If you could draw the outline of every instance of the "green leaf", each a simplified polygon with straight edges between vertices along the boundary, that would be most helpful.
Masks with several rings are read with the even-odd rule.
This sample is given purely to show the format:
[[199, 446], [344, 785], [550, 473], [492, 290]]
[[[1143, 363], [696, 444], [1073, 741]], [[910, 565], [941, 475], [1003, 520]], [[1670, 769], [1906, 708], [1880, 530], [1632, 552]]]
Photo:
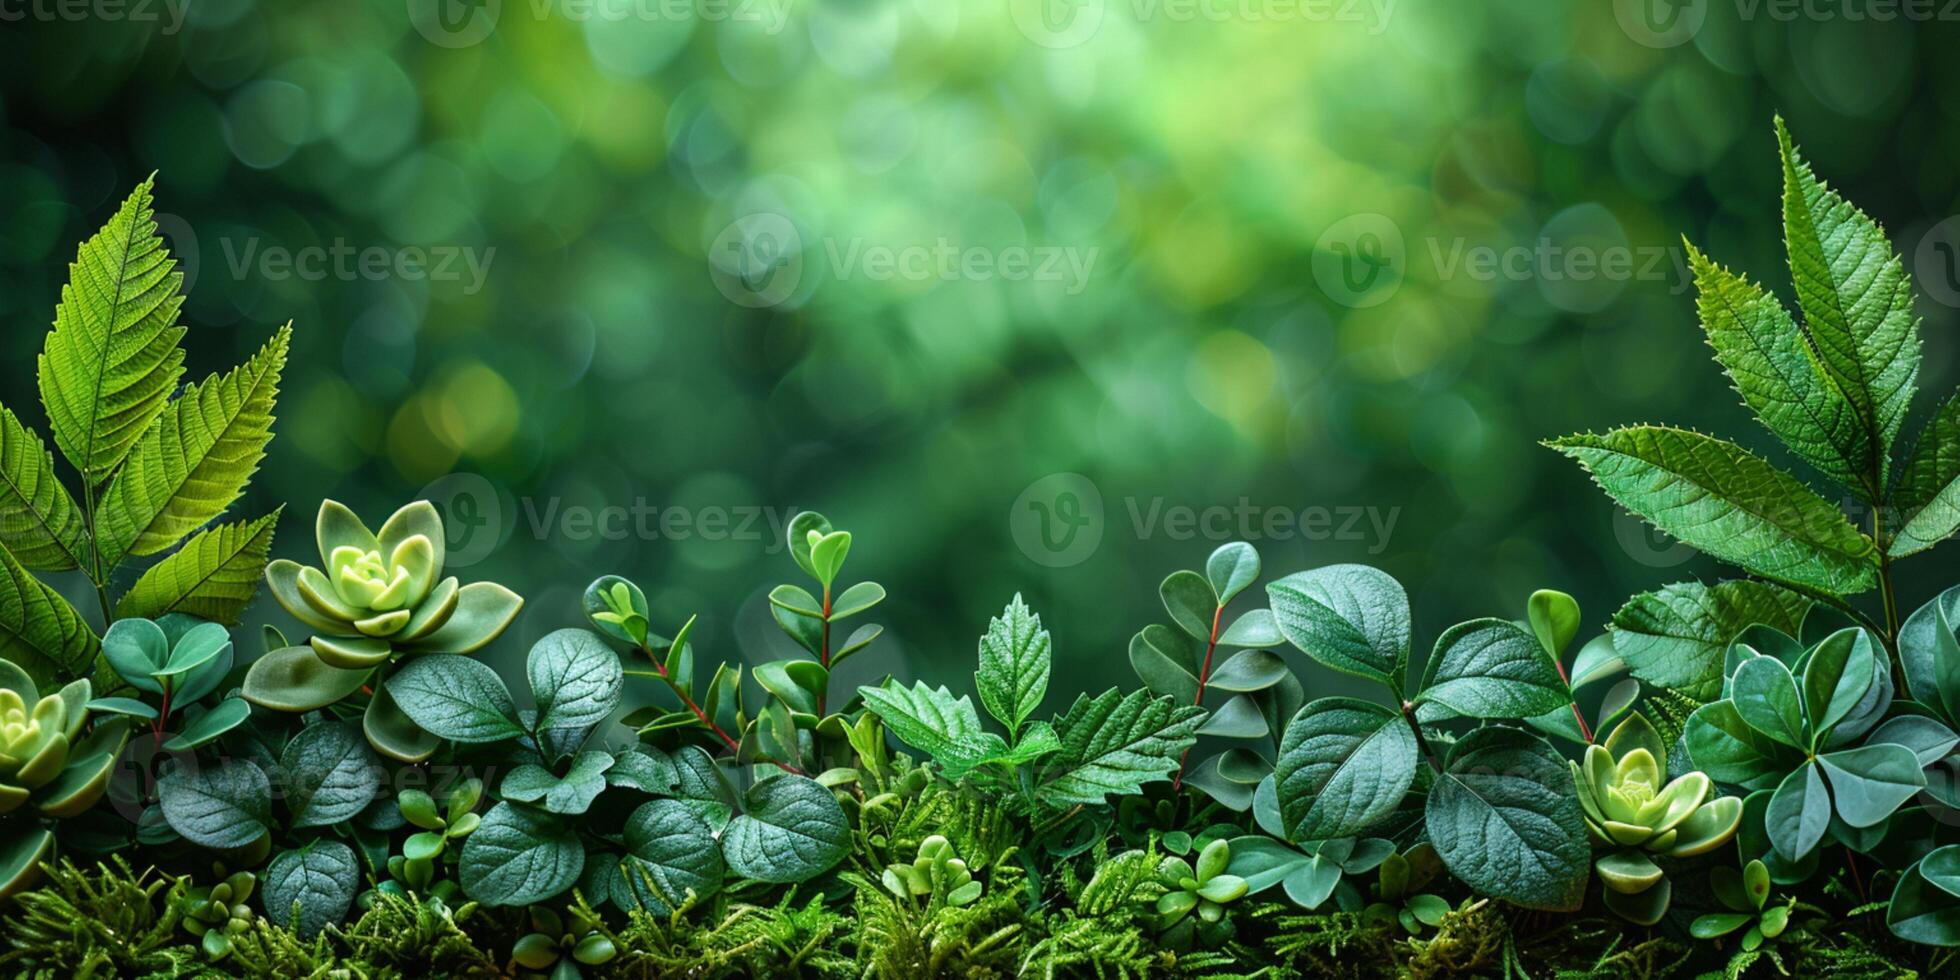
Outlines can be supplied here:
[[667, 915], [682, 904], [690, 892], [699, 900], [712, 896], [721, 886], [724, 870], [721, 852], [712, 830], [689, 808], [675, 800], [655, 800], [640, 806], [629, 816], [623, 834], [628, 856], [619, 863], [620, 882], [611, 889], [616, 903], [627, 896], [658, 915]]
[[1299, 842], [1353, 836], [1379, 822], [1398, 807], [1415, 779], [1419, 756], [1412, 729], [1398, 711], [1352, 698], [1324, 698], [1307, 705], [1286, 728], [1275, 765], [1276, 789], [1287, 838]]
[[903, 742], [929, 755], [945, 772], [947, 779], [956, 780], [988, 757], [1006, 750], [1005, 742], [997, 735], [984, 731], [969, 697], [954, 697], [946, 687], [930, 688], [920, 681], [909, 689], [892, 679], [881, 687], [861, 687], [858, 691], [871, 711], [883, 720], [889, 731]]
[[1408, 658], [1411, 618], [1407, 596], [1399, 583], [1382, 571], [1363, 565], [1335, 565], [1287, 576], [1268, 585], [1269, 604], [1280, 632], [1290, 643], [1327, 667], [1394, 687]]
[[733, 791], [712, 757], [700, 747], [688, 745], [677, 749], [672, 756], [676, 776], [673, 795], [717, 831], [729, 821], [735, 800]]
[[1199, 686], [1196, 674], [1198, 670], [1196, 642], [1180, 631], [1157, 623], [1138, 632], [1130, 641], [1128, 655], [1133, 670], [1148, 689], [1156, 694], [1169, 696], [1183, 703], [1195, 702]]
[[1787, 861], [1798, 861], [1809, 855], [1822, 839], [1829, 824], [1832, 806], [1824, 780], [1816, 764], [1807, 762], [1784, 778], [1770, 799], [1765, 817], [1765, 824], [1771, 844]]
[[1271, 728], [1260, 705], [1251, 696], [1237, 695], [1232, 697], [1210, 714], [1203, 725], [1199, 728], [1197, 734], [1244, 739], [1264, 738], [1270, 733]]
[[1895, 887], [1887, 911], [1887, 923], [1894, 935], [1912, 942], [1941, 947], [1960, 946], [1960, 883], [1955, 880], [1953, 870], [1960, 865], [1960, 845], [1949, 845], [1933, 850], [1904, 873]]
[[1872, 442], [1877, 469], [1868, 486], [1881, 492], [1887, 484], [1887, 457], [1914, 394], [1920, 359], [1917, 318], [1913, 315], [1910, 283], [1882, 228], [1817, 179], [1804, 161], [1779, 118], [1776, 130], [1783, 164], [1784, 231], [1793, 283], [1817, 357], [1855, 408]]
[[99, 558], [104, 566], [118, 565], [128, 554], [152, 555], [177, 543], [189, 533], [219, 516], [240, 496], [257, 467], [271, 437], [272, 413], [291, 333], [290, 326], [282, 327], [255, 356], [230, 373], [188, 387], [140, 438], [98, 506], [96, 516]]
[[1682, 736], [1694, 766], [1719, 782], [1739, 786], [1747, 790], [1766, 790], [1776, 787], [1803, 757], [1748, 725], [1732, 701], [1720, 701], [1700, 707], [1689, 717]]
[[1576, 634], [1580, 625], [1581, 613], [1576, 600], [1568, 594], [1554, 590], [1541, 589], [1534, 592], [1527, 602], [1528, 621], [1532, 631], [1549, 656], [1558, 659]]
[[102, 654], [112, 670], [127, 683], [139, 690], [160, 695], [163, 688], [155, 673], [162, 670], [170, 652], [170, 639], [158, 624], [148, 619], [121, 619], [110, 625], [102, 640]]
[[1462, 716], [1489, 719], [1519, 719], [1541, 714], [1571, 704], [1571, 695], [1550, 655], [1534, 636], [1508, 620], [1486, 619], [1457, 624], [1438, 639], [1424, 688], [1414, 696], [1417, 704], [1439, 704]]
[[1907, 686], [1913, 698], [1932, 709], [1950, 723], [1960, 722], [1960, 638], [1956, 638], [1954, 624], [1960, 621], [1960, 585], [1939, 594], [1909, 615], [1900, 630], [1897, 641], [1900, 662]]
[[1257, 579], [1261, 570], [1260, 558], [1255, 548], [1247, 542], [1232, 542], [1220, 546], [1209, 556], [1206, 566], [1206, 577], [1220, 605], [1225, 605]]
[[519, 737], [525, 734], [508, 690], [490, 667], [464, 656], [431, 654], [412, 658], [386, 682], [388, 691], [399, 708], [422, 729], [443, 738], [466, 743], [484, 743]]
[[[206, 745], [245, 722], [250, 717], [251, 705], [242, 698], [234, 697], [222, 701], [201, 713], [182, 731], [164, 743], [163, 750], [171, 752], [184, 752]], [[148, 709], [151, 717], [156, 717], [155, 709]]]
[[793, 559], [805, 573], [818, 580], [823, 578], [812, 558], [812, 546], [809, 538], [811, 530], [817, 532], [820, 538], [833, 530], [830, 522], [820, 513], [804, 511], [792, 517], [787, 527], [788, 545]]
[[1101, 804], [1108, 794], [1137, 794], [1145, 783], [1167, 779], [1196, 738], [1195, 733], [1206, 713], [1200, 707], [1177, 704], [1169, 698], [1154, 698], [1145, 690], [1123, 695], [1113, 688], [1095, 697], [1081, 696], [1054, 725], [1062, 748], [1045, 762], [1038, 777], [1038, 795], [1050, 805], [1075, 803]]
[[1207, 680], [1206, 689], [1240, 693], [1264, 691], [1283, 681], [1291, 673], [1282, 657], [1268, 650], [1241, 650], [1215, 668]]
[[346, 844], [330, 840], [316, 840], [297, 850], [282, 851], [271, 863], [266, 872], [262, 900], [267, 917], [279, 925], [296, 925], [300, 936], [311, 938], [328, 926], [342, 923], [352, 905], [359, 885], [359, 872], [354, 852]]
[[875, 606], [886, 598], [886, 590], [877, 582], [859, 582], [845, 589], [833, 602], [829, 619], [833, 622], [861, 613]]
[[575, 832], [562, 819], [505, 801], [494, 806], [465, 841], [458, 869], [460, 882], [467, 896], [490, 905], [525, 905], [543, 901], [564, 892], [576, 882], [585, 862], [585, 850]]
[[585, 629], [567, 628], [547, 634], [531, 647], [526, 661], [527, 678], [537, 705], [538, 717], [535, 727], [539, 732], [587, 730], [605, 721], [620, 702], [623, 670], [618, 656], [598, 635]]
[[279, 760], [286, 782], [286, 800], [293, 828], [329, 826], [346, 822], [361, 813], [379, 794], [385, 774], [380, 761], [362, 734], [350, 722], [322, 721], [306, 726], [288, 742]]
[[768, 662], [757, 666], [753, 672], [754, 679], [766, 690], [787, 705], [791, 710], [810, 715], [817, 715], [820, 700], [827, 691], [829, 672], [817, 662], [799, 659]]
[[1188, 635], [1198, 640], [1209, 641], [1212, 635], [1213, 622], [1221, 602], [1204, 576], [1192, 571], [1185, 570], [1172, 573], [1160, 583], [1160, 597], [1173, 622]]
[[1794, 678], [1786, 667], [1773, 657], [1759, 656], [1743, 661], [1732, 678], [1731, 697], [1737, 712], [1754, 730], [1795, 749], [1808, 750], [1809, 744], [1805, 734], [1803, 704]]
[[1583, 902], [1591, 857], [1584, 819], [1565, 761], [1541, 739], [1515, 729], [1488, 726], [1470, 733], [1452, 748], [1444, 772], [1438, 776], [1427, 798], [1426, 817], [1430, 838], [1449, 871], [1479, 893], [1536, 909], [1573, 910]]
[[1871, 542], [1851, 525], [1842, 513], [1795, 478], [1737, 445], [1695, 432], [1659, 426], [1631, 426], [1596, 435], [1580, 433], [1547, 443], [1580, 462], [1615, 501], [1661, 530], [1706, 553], [1773, 580], [1796, 583], [1837, 594], [1856, 594], [1877, 584]]
[[1885, 721], [1872, 732], [1867, 740], [1870, 745], [1900, 745], [1912, 751], [1921, 767], [1931, 766], [1950, 755], [1960, 743], [1960, 736], [1945, 724], [1935, 718], [1918, 715], [1899, 715]]
[[1254, 609], [1247, 612], [1231, 623], [1219, 636], [1218, 645], [1224, 647], [1275, 647], [1285, 640], [1279, 629], [1272, 612], [1267, 609]]
[[1652, 686], [1672, 689], [1704, 703], [1720, 696], [1724, 658], [1731, 639], [1752, 624], [1763, 624], [1792, 636], [1798, 633], [1811, 601], [1783, 588], [1766, 583], [1742, 580], [1707, 585], [1697, 582], [1671, 584], [1655, 592], [1636, 594], [1613, 616], [1613, 649], [1623, 658], [1633, 676]]
[[64, 597], [26, 571], [6, 549], [0, 547], [0, 658], [14, 663], [39, 685], [53, 686], [55, 682], [88, 673], [100, 647], [97, 636]]
[[1890, 504], [1904, 524], [1897, 532], [1889, 549], [1892, 558], [1903, 557], [1930, 548], [1960, 529], [1960, 392], [1950, 395], [1920, 435], [1894, 489]]
[[850, 852], [850, 827], [842, 809], [830, 790], [806, 777], [784, 774], [766, 777], [751, 787], [743, 799], [743, 814], [732, 820], [722, 835], [723, 854], [729, 870], [740, 877], [771, 883], [803, 882], [828, 870]]
[[975, 676], [981, 702], [988, 712], [1014, 732], [1018, 732], [1024, 722], [1039, 706], [1047, 691], [1052, 659], [1050, 634], [1042, 626], [1040, 617], [1032, 612], [1017, 593], [1000, 616], [991, 620], [986, 633], [979, 641], [978, 666]]
[[152, 177], [139, 184], [101, 231], [80, 246], [38, 363], [39, 389], [52, 424], [54, 441], [91, 487], [105, 480], [162, 410], [182, 373], [183, 354], [177, 345], [185, 329], [177, 325], [182, 277], [157, 231], [152, 215]]
[[1817, 760], [1829, 782], [1838, 816], [1852, 828], [1875, 827], [1927, 786], [1926, 778], [1917, 758], [1909, 747], [1891, 744], [1877, 744], [1822, 754]]
[[1820, 742], [1829, 730], [1852, 714], [1874, 682], [1874, 645], [1869, 634], [1858, 628], [1847, 628], [1829, 636], [1811, 652], [1803, 673], [1803, 695], [1813, 738]]
[[261, 767], [242, 758], [200, 763], [188, 759], [158, 780], [161, 810], [171, 829], [190, 842], [215, 849], [239, 848], [252, 843], [267, 833], [271, 820], [271, 784]]
[[183, 548], [148, 568], [118, 603], [116, 616], [154, 618], [174, 611], [235, 626], [255, 595], [267, 561], [282, 507], [258, 519], [221, 525], [198, 532], [187, 541]]
[[54, 472], [53, 458], [38, 435], [24, 425], [12, 411], [0, 406], [0, 544], [25, 567], [48, 572], [82, 567], [87, 546], [87, 535], [83, 514]]
[[601, 751], [582, 751], [577, 754], [562, 777], [537, 764], [520, 765], [504, 777], [499, 793], [506, 799], [516, 802], [538, 804], [548, 812], [573, 816], [584, 814], [607, 786], [606, 773], [614, 764], [613, 756]]
[[311, 647], [300, 645], [273, 650], [252, 663], [242, 683], [242, 695], [254, 704], [283, 712], [301, 712], [314, 710], [340, 701], [360, 689], [373, 674], [371, 669], [344, 669], [331, 666], [321, 661]]
[[56, 841], [53, 832], [38, 824], [31, 824], [26, 826], [10, 828], [0, 835], [0, 901], [9, 898], [40, 880], [42, 864], [53, 859]]
[[1717, 265], [1690, 244], [1687, 251], [1698, 291], [1697, 305], [1707, 339], [1743, 401], [1788, 449], [1840, 485], [1870, 495], [1871, 481], [1879, 465], [1872, 441], [1856, 409], [1819, 360], [1808, 338], [1775, 296], [1743, 277]]

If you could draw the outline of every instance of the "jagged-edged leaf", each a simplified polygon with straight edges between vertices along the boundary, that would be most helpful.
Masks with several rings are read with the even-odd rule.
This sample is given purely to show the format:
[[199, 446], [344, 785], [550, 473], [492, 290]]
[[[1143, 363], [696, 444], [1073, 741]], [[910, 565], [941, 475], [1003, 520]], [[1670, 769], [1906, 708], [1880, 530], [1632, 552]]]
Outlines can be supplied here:
[[4, 548], [0, 548], [0, 657], [22, 668], [37, 684], [48, 685], [86, 673], [94, 661], [100, 642], [78, 612], [57, 592], [31, 575]]
[[1697, 582], [1678, 583], [1632, 597], [1612, 616], [1613, 647], [1636, 679], [1705, 702], [1720, 696], [1725, 652], [1736, 635], [1752, 625], [1763, 624], [1791, 636], [1797, 635], [1812, 601], [1784, 588], [1761, 582], [1739, 580], [1707, 585]]
[[1659, 529], [1704, 552], [1768, 578], [1797, 583], [1840, 594], [1852, 594], [1872, 588], [1877, 579], [1870, 542], [1833, 506], [1792, 476], [1735, 444], [1695, 432], [1660, 426], [1630, 426], [1599, 435], [1577, 434], [1547, 443], [1580, 462], [1612, 498]]
[[988, 711], [1012, 731], [1018, 731], [1022, 723], [1040, 704], [1046, 693], [1051, 668], [1051, 642], [1049, 632], [1042, 627], [1039, 615], [1032, 612], [1017, 592], [1000, 617], [991, 620], [986, 633], [980, 640], [976, 681], [981, 701]]
[[340, 923], [352, 906], [359, 884], [358, 866], [353, 850], [344, 843], [331, 840], [315, 840], [296, 850], [282, 851], [271, 863], [266, 872], [262, 899], [266, 916], [279, 925], [296, 925], [300, 936], [312, 937], [328, 926]]
[[931, 688], [918, 681], [910, 689], [892, 679], [880, 687], [860, 687], [859, 692], [867, 706], [896, 738], [930, 756], [944, 771], [947, 778], [955, 780], [986, 759], [1004, 751], [1007, 745], [999, 736], [984, 730], [969, 697], [954, 697], [946, 687]]
[[1168, 779], [1185, 751], [1196, 741], [1196, 730], [1205, 716], [1204, 709], [1138, 690], [1125, 695], [1112, 688], [1095, 697], [1081, 696], [1054, 725], [1062, 748], [1045, 762], [1038, 778], [1038, 794], [1051, 804], [1081, 803], [1100, 804], [1108, 794], [1136, 794], [1147, 782]]
[[743, 798], [743, 813], [732, 820], [722, 835], [723, 855], [729, 870], [742, 877], [764, 882], [788, 883], [805, 881], [827, 871], [850, 852], [850, 823], [830, 789], [807, 777], [784, 774], [766, 777], [751, 787]]
[[1437, 851], [1450, 872], [1480, 893], [1532, 908], [1559, 910], [1577, 909], [1584, 898], [1591, 854], [1583, 816], [1566, 763], [1544, 740], [1516, 729], [1493, 726], [1474, 731], [1456, 744], [1428, 796], [1426, 812], [1428, 830]]
[[178, 542], [191, 531], [219, 516], [241, 493], [262, 459], [270, 437], [274, 404], [290, 338], [290, 326], [282, 327], [258, 353], [234, 371], [188, 387], [140, 438], [99, 505], [96, 521], [101, 559], [105, 565], [118, 564], [127, 554], [152, 555]]
[[1288, 839], [1301, 842], [1352, 836], [1381, 820], [1400, 804], [1414, 780], [1419, 759], [1412, 728], [1398, 711], [1369, 702], [1339, 697], [1321, 699], [1308, 705], [1287, 725], [1275, 767], [1277, 797]]
[[234, 626], [255, 595], [268, 557], [282, 507], [256, 520], [219, 525], [197, 533], [180, 549], [147, 570], [117, 604], [118, 618], [155, 618], [170, 612], [180, 612]]
[[1745, 403], [1791, 451], [1842, 486], [1861, 491], [1868, 501], [1877, 497], [1871, 482], [1878, 470], [1872, 441], [1854, 406], [1818, 360], [1812, 345], [1779, 300], [1760, 286], [1714, 263], [1690, 245], [1688, 253], [1698, 292], [1697, 305], [1708, 342]]
[[82, 565], [87, 546], [86, 528], [82, 512], [55, 474], [52, 455], [35, 432], [25, 426], [11, 410], [0, 406], [0, 544], [26, 568], [48, 571], [72, 569]]
[[1902, 557], [1930, 548], [1960, 529], [1960, 391], [1947, 399], [1920, 435], [1893, 491], [1892, 504], [1902, 522], [1889, 549], [1892, 557]]
[[1882, 227], [1816, 178], [1779, 118], [1776, 131], [1782, 159], [1784, 228], [1792, 278], [1807, 328], [1822, 363], [1857, 410], [1873, 442], [1878, 468], [1874, 486], [1886, 486], [1888, 453], [1910, 405], [1920, 362], [1917, 318], [1913, 314], [1910, 282]]
[[138, 186], [97, 234], [80, 246], [38, 363], [38, 383], [57, 446], [92, 487], [104, 481], [162, 410], [182, 373], [183, 353], [177, 344], [185, 329], [177, 325], [182, 280], [152, 218], [152, 177]]

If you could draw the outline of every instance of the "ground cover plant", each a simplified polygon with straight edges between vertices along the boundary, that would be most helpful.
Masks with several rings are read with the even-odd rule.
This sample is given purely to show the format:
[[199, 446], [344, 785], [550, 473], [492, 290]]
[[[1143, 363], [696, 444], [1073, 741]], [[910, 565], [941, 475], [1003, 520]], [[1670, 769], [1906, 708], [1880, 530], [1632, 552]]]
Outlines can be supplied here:
[[[1634, 514], [1749, 573], [1731, 581], [1666, 585], [1593, 625], [1568, 594], [1539, 589], [1513, 608], [1418, 638], [1404, 588], [1380, 569], [1338, 564], [1268, 577], [1252, 544], [1232, 542], [1161, 582], [1166, 622], [1142, 626], [1127, 651], [1138, 685], [1051, 692], [1053, 639], [1034, 604], [1015, 594], [977, 635], [973, 675], [832, 688], [833, 668], [873, 646], [883, 586], [844, 577], [854, 537], [813, 511], [788, 522], [788, 554], [808, 582], [770, 591], [771, 614], [801, 654], [747, 669], [695, 641], [691, 622], [657, 623], [643, 585], [610, 573], [589, 584], [577, 609], [531, 609], [546, 624], [513, 683], [473, 655], [508, 629], [524, 605], [511, 588], [444, 576], [447, 531], [433, 506], [413, 501], [376, 525], [329, 499], [314, 518], [318, 565], [271, 556], [272, 515], [221, 524], [265, 451], [286, 331], [237, 371], [179, 391], [178, 277], [154, 229], [147, 182], [79, 253], [38, 370], [55, 444], [80, 478], [78, 505], [41, 440], [7, 407], [0, 419], [0, 965], [22, 975], [911, 977], [1948, 975], [1959, 947], [1960, 585], [1911, 612], [1896, 608], [1897, 565], [1960, 527], [1960, 411], [1949, 397], [1900, 463], [1893, 456], [1918, 368], [1910, 285], [1879, 228], [1817, 180], [1779, 125], [1786, 230], [1802, 323], [1769, 292], [1693, 252], [1703, 328], [1741, 398], [1792, 453], [1861, 503], [1863, 528], [1804, 483], [1741, 445], [1681, 429], [1637, 426], [1552, 440]], [[309, 635], [232, 629], [260, 584]], [[30, 572], [80, 570], [97, 595], [103, 631]], [[167, 553], [111, 603], [111, 572], [129, 557]], [[1364, 680], [1371, 696], [1313, 696], [1332, 671]], [[625, 703], [629, 677], [658, 684], [649, 703]]]

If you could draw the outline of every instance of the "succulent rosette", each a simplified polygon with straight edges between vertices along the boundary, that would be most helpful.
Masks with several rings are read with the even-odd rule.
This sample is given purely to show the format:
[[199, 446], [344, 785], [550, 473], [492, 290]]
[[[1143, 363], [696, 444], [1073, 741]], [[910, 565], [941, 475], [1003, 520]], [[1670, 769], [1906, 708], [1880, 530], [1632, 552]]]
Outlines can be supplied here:
[[266, 565], [265, 581], [277, 602], [314, 633], [306, 643], [272, 651], [253, 664], [244, 682], [244, 697], [261, 706], [285, 712], [304, 712], [326, 707], [367, 688], [372, 694], [362, 722], [369, 741], [380, 753], [408, 763], [426, 759], [437, 747], [437, 739], [420, 729], [397, 708], [380, 682], [401, 659], [423, 653], [468, 654], [501, 636], [523, 606], [521, 597], [496, 582], [461, 584], [455, 576], [443, 577], [446, 535], [437, 509], [424, 500], [400, 508], [375, 532], [343, 504], [324, 500], [315, 525], [321, 565], [315, 567], [280, 558]]
[[26, 672], [12, 662], [0, 659], [0, 899], [12, 894], [38, 878], [39, 863], [51, 859], [56, 839], [46, 821], [77, 816], [93, 806], [106, 789], [115, 759], [127, 740], [127, 723], [115, 718], [85, 735], [91, 687], [89, 680], [80, 679], [44, 696]]
[[1714, 784], [1704, 772], [1692, 771], [1667, 781], [1667, 744], [1642, 714], [1636, 712], [1617, 725], [1604, 744], [1589, 745], [1582, 764], [1571, 763], [1580, 801], [1591, 836], [1610, 850], [1596, 859], [1594, 867], [1604, 885], [1604, 902], [1620, 916], [1642, 925], [1653, 925], [1664, 915], [1671, 898], [1671, 886], [1653, 857], [1684, 858], [1709, 852], [1735, 836], [1743, 812], [1742, 800], [1735, 797], [1714, 797]]

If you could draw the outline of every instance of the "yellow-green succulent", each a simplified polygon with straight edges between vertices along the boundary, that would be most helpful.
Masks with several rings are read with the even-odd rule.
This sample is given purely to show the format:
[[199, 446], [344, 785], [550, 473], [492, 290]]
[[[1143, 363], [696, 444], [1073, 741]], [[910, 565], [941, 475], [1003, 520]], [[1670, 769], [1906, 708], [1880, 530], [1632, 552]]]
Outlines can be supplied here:
[[1742, 801], [1735, 797], [1714, 797], [1714, 784], [1705, 773], [1690, 771], [1669, 781], [1667, 745], [1646, 718], [1636, 711], [1620, 723], [1602, 744], [1588, 745], [1583, 762], [1571, 764], [1589, 834], [1608, 851], [1597, 858], [1594, 867], [1603, 884], [1605, 903], [1621, 916], [1645, 926], [1658, 922], [1668, 907], [1672, 889], [1655, 857], [1682, 858], [1707, 853], [1735, 836], [1742, 814]]
[[325, 707], [367, 688], [372, 693], [363, 726], [376, 751], [401, 761], [417, 762], [431, 754], [437, 742], [401, 714], [380, 683], [400, 658], [421, 653], [468, 654], [490, 643], [513, 622], [524, 601], [509, 589], [490, 581], [461, 585], [455, 576], [443, 577], [447, 541], [440, 514], [425, 500], [399, 508], [375, 533], [342, 503], [323, 501], [315, 525], [321, 566], [309, 566], [285, 559], [270, 561], [264, 575], [270, 591], [283, 608], [314, 632], [307, 643], [272, 651], [253, 664], [244, 681], [243, 695], [255, 704], [278, 711], [303, 712]]
[[55, 841], [49, 821], [81, 815], [103, 796], [116, 759], [127, 739], [127, 721], [118, 717], [98, 725], [84, 737], [92, 688], [87, 679], [73, 681], [56, 692], [43, 696], [26, 672], [13, 663], [0, 658], [0, 899], [12, 894], [38, 878], [39, 863], [51, 859]]

